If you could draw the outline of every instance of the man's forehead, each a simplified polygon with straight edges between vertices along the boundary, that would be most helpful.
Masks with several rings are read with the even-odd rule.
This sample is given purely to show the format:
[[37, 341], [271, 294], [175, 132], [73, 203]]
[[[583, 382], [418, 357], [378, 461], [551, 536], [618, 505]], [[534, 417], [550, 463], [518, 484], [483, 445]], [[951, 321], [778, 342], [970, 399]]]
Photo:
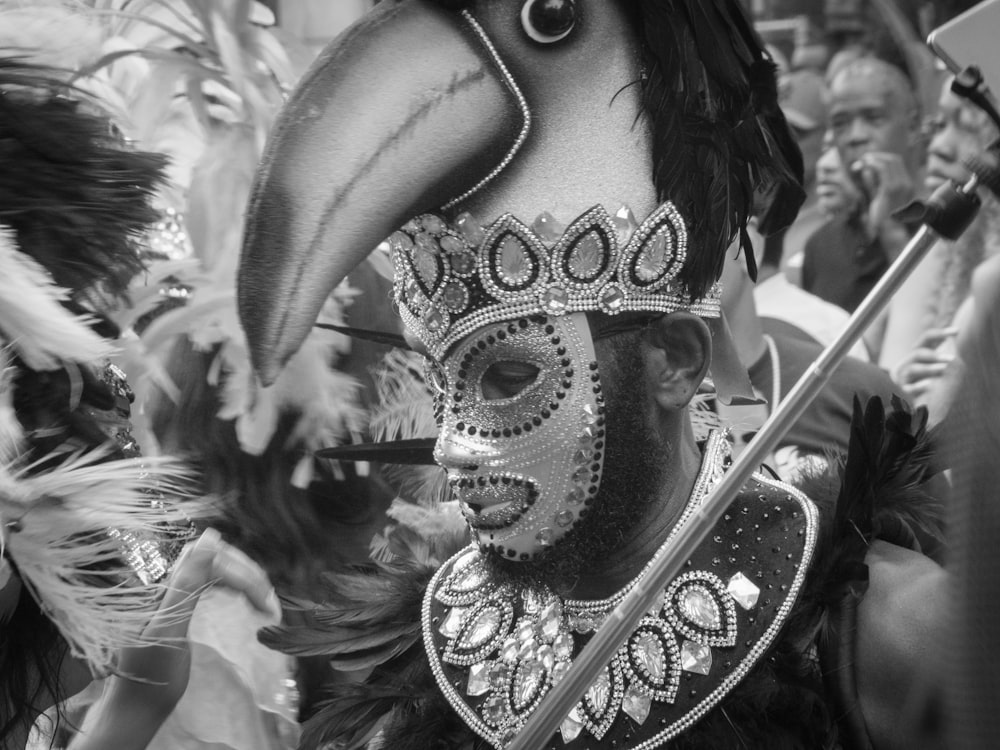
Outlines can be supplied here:
[[830, 85], [830, 97], [834, 100], [846, 97], [856, 97], [866, 94], [903, 104], [905, 100], [906, 92], [910, 91], [910, 85], [905, 75], [894, 66], [876, 59], [860, 59], [851, 62], [842, 68], [833, 79]]

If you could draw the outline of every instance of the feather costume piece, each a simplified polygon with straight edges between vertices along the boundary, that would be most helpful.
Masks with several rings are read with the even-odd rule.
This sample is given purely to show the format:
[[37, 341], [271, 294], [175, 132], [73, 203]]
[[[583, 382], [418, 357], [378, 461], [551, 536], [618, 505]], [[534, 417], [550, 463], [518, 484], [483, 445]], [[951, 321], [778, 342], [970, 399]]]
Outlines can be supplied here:
[[636, 0], [647, 78], [643, 84], [644, 107], [653, 125], [653, 173], [659, 199], [673, 201], [691, 223], [692, 244], [700, 250], [686, 264], [678, 276], [693, 297], [701, 297], [721, 274], [726, 250], [738, 234], [752, 278], [757, 276], [746, 226], [758, 197], [766, 195], [768, 207], [761, 218], [761, 231], [765, 236], [791, 223], [804, 199], [802, 158], [779, 108], [773, 63], [765, 55], [764, 46], [737, 3], [720, 0], [671, 0]]
[[854, 669], [857, 608], [868, 587], [868, 568], [864, 561], [872, 542], [877, 539], [922, 553], [940, 561], [943, 554], [944, 519], [948, 490], [934, 458], [934, 438], [926, 431], [927, 411], [922, 408], [913, 413], [895, 397], [888, 415], [880, 398], [874, 397], [864, 407], [855, 399], [848, 451], [842, 463], [833, 463], [826, 475], [805, 478], [800, 487], [814, 499], [833, 506], [832, 517], [820, 539], [815, 565], [809, 576], [814, 583], [800, 605], [805, 611], [813, 607], [824, 614], [817, 643], [826, 683], [841, 730], [851, 747], [870, 747], [870, 743], [858, 695]]
[[115, 350], [113, 346], [94, 332], [90, 326], [94, 319], [89, 316], [74, 315], [63, 306], [70, 296], [68, 291], [55, 285], [45, 268], [17, 248], [12, 231], [0, 225], [0, 265], [5, 271], [0, 277], [0, 340], [6, 340], [24, 363], [33, 370], [54, 370], [66, 362], [89, 363], [110, 356]]
[[[264, 644], [293, 655], [327, 655], [335, 669], [351, 672], [375, 670], [362, 684], [355, 681], [338, 685], [304, 727], [303, 747], [319, 747], [331, 740], [345, 741], [344, 748], [363, 747], [375, 734], [384, 717], [398, 711], [405, 713], [433, 701], [437, 694], [423, 651], [419, 612], [424, 589], [441, 563], [468, 543], [468, 530], [456, 507], [446, 506], [431, 509], [397, 501], [389, 512], [398, 521], [372, 543], [375, 550], [373, 563], [366, 571], [329, 576], [327, 594], [322, 604], [295, 600], [287, 602], [300, 613], [301, 624], [264, 629], [259, 637]], [[437, 738], [423, 747], [459, 747], [457, 739], [466, 733], [458, 718], [445, 709], [439, 716], [453, 726], [443, 733], [437, 721], [421, 727], [420, 736]], [[441, 745], [449, 735], [457, 741]]]
[[[270, 14], [260, 4], [246, 0], [219, 3], [196, 0], [158, 0], [136, 6], [117, 0], [105, 0], [98, 4], [115, 45], [79, 72], [81, 86], [101, 76], [115, 82], [127, 64], [139, 78], [117, 93], [128, 109], [135, 133], [147, 142], [180, 146], [176, 207], [193, 254], [187, 262], [153, 263], [147, 276], [136, 280], [129, 295], [140, 303], [115, 316], [120, 328], [137, 330], [141, 336], [126, 343], [123, 362], [143, 400], [154, 396], [154, 388], [179, 398], [179, 387], [167, 378], [165, 366], [179, 341], [188, 339], [196, 350], [214, 353], [208, 384], [219, 391], [222, 403], [217, 418], [234, 422], [242, 450], [257, 456], [268, 447], [282, 414], [298, 415], [288, 446], [304, 453], [292, 479], [296, 487], [306, 487], [315, 476], [314, 450], [351, 441], [365, 429], [366, 418], [358, 400], [358, 381], [336, 368], [349, 349], [348, 338], [333, 331], [315, 331], [276, 385], [264, 389], [252, 372], [243, 331], [236, 316], [235, 275], [243, 213], [264, 140], [283, 99], [283, 87], [295, 78], [287, 54], [266, 26]], [[339, 325], [354, 294], [345, 284], [328, 299], [322, 319]], [[141, 421], [145, 406], [140, 400], [136, 430], [149, 441], [152, 429]], [[169, 113], [162, 93], [150, 99], [148, 90], [181, 90], [185, 95], [169, 98]]]
[[168, 461], [107, 460], [107, 449], [69, 455], [58, 467], [33, 475], [32, 467], [6, 461], [0, 468], [0, 529], [4, 529], [4, 554], [14, 560], [18, 574], [41, 607], [56, 624], [75, 656], [85, 659], [98, 675], [113, 670], [116, 649], [142, 644], [141, 633], [158, 603], [163, 590], [138, 581], [123, 558], [121, 530], [154, 534], [161, 540], [183, 540], [194, 507], [186, 504], [183, 509], [175, 503], [153, 502], [164, 494], [181, 496], [187, 477], [181, 465]]
[[143, 268], [136, 244], [157, 216], [148, 201], [162, 175], [165, 159], [157, 154], [124, 150], [104, 118], [87, 112], [80, 104], [61, 95], [72, 93], [85, 99], [81, 91], [71, 89], [63, 81], [67, 74], [33, 67], [21, 61], [2, 58], [0, 66], [0, 158], [5, 166], [0, 175], [0, 221], [14, 229], [21, 250], [46, 267], [58, 285], [72, 290], [80, 301], [95, 295], [112, 299], [123, 297], [129, 281]]

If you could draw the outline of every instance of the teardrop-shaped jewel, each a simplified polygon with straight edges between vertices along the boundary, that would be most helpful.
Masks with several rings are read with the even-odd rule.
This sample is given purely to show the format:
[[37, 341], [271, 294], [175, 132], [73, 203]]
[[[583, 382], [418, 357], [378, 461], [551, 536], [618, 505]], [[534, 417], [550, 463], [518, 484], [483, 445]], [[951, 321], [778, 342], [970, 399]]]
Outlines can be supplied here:
[[553, 217], [548, 211], [543, 211], [535, 220], [532, 224], [531, 228], [543, 243], [550, 247], [556, 243], [561, 237], [564, 232], [566, 227]]
[[[569, 492], [566, 497], [566, 502], [570, 505], [578, 505], [584, 502], [586, 498], [586, 492], [581, 487], [577, 487]], [[587, 478], [589, 479], [589, 474]]]
[[718, 630], [721, 626], [721, 614], [718, 604], [707, 589], [698, 585], [693, 585], [686, 588], [679, 597], [678, 607], [683, 615], [689, 620], [705, 630]]
[[642, 725], [649, 716], [651, 705], [651, 698], [641, 693], [633, 688], [630, 688], [623, 697], [622, 702], [622, 710], [634, 720], [638, 724]]
[[611, 696], [611, 680], [609, 670], [606, 666], [597, 677], [592, 685], [589, 687], [584, 696], [593, 714], [598, 718], [603, 717], [607, 710], [609, 701]]
[[453, 576], [447, 583], [447, 588], [451, 591], [458, 593], [468, 593], [476, 590], [486, 582], [486, 575], [483, 566], [478, 561], [467, 565], [456, 571]]
[[663, 683], [666, 675], [666, 655], [663, 645], [658, 637], [648, 632], [644, 632], [636, 636], [632, 644], [631, 653], [634, 662], [647, 677], [655, 684], [659, 685]]
[[636, 261], [635, 272], [638, 279], [644, 283], [650, 283], [660, 278], [666, 270], [671, 255], [669, 242], [665, 234], [666, 230], [662, 230], [651, 238], [646, 244]]
[[511, 689], [512, 695], [512, 704], [515, 711], [520, 712], [532, 704], [539, 694], [544, 686], [545, 670], [540, 661], [530, 660], [521, 663], [516, 669]]
[[501, 278], [509, 285], [517, 286], [529, 280], [535, 269], [533, 260], [527, 249], [521, 240], [513, 235], [507, 234], [501, 242], [499, 250], [499, 263], [497, 269]]
[[567, 262], [569, 273], [574, 279], [582, 281], [593, 281], [603, 268], [607, 255], [601, 236], [596, 230], [591, 230], [578, 239], [571, 248]]
[[497, 635], [502, 621], [502, 613], [498, 606], [488, 605], [475, 614], [474, 618], [465, 625], [457, 643], [457, 648], [464, 651], [472, 651], [482, 646]]
[[[416, 272], [425, 289], [433, 291], [438, 281], [440, 275], [439, 258], [433, 253], [423, 246], [418, 244], [413, 253], [413, 261]], [[427, 235], [418, 235], [418, 237], [423, 236]]]
[[461, 630], [462, 621], [467, 610], [464, 608], [456, 607], [451, 609], [439, 628], [439, 632], [446, 637], [450, 639], [456, 637]]

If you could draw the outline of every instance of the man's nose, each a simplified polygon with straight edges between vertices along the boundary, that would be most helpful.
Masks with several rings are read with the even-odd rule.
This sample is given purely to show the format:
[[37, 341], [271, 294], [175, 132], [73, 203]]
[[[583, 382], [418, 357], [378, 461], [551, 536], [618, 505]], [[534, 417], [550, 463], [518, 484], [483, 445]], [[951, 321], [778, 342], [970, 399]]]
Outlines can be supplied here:
[[954, 142], [951, 125], [947, 125], [935, 133], [928, 144], [928, 154], [947, 162], [954, 162], [957, 158], [957, 154]]
[[867, 143], [870, 137], [870, 129], [862, 118], [854, 118], [850, 122], [846, 136], [847, 142], [852, 145], [863, 145]]

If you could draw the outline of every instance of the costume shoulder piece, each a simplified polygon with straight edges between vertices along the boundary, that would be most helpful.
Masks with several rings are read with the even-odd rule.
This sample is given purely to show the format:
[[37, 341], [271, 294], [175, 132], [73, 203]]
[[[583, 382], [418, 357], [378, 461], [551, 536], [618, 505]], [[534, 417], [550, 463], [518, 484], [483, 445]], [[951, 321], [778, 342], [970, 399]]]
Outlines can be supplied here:
[[[553, 746], [584, 747], [596, 740], [618, 748], [657, 748], [684, 731], [721, 702], [768, 651], [788, 617], [805, 577], [817, 536], [817, 512], [809, 499], [793, 488], [756, 474], [685, 566], [684, 571], [666, 586], [654, 604], [560, 727], [561, 738]], [[645, 572], [610, 599], [598, 601], [565, 600], [547, 589], [520, 589], [493, 581], [479, 551], [473, 546], [452, 557], [434, 576], [424, 598], [422, 624], [425, 648], [437, 683], [448, 702], [472, 730], [499, 749], [519, 731], [551, 687], [560, 680], [595, 631]], [[720, 472], [725, 453], [722, 440], [714, 436], [706, 452], [703, 466], [683, 519], [695, 512]]]

